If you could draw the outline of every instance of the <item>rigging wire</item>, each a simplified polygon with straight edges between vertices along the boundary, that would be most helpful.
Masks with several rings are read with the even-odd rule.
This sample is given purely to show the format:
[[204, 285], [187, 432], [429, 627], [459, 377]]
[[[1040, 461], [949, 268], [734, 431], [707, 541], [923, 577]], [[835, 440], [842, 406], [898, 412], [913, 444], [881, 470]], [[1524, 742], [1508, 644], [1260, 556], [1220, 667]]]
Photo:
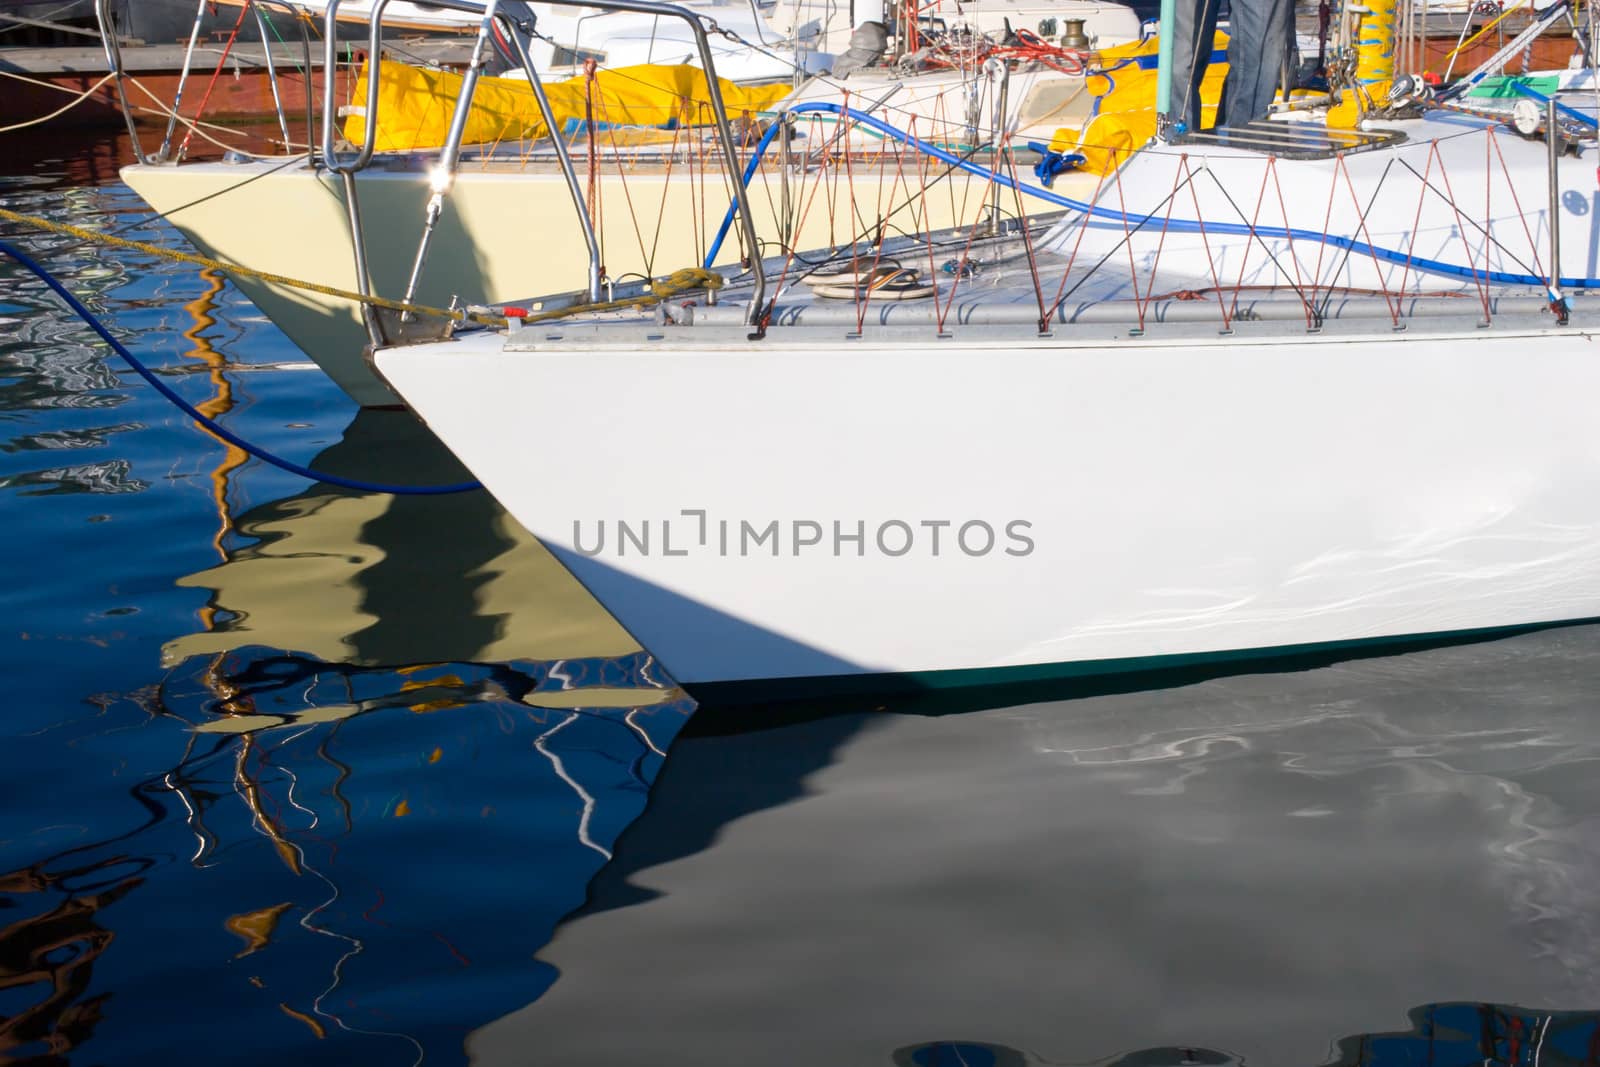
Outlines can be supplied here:
[[[1474, 269], [1340, 235], [1289, 227], [1251, 227], [1241, 223], [1203, 223], [1196, 220], [1174, 219], [1169, 223], [1174, 232], [1199, 232], [1202, 225], [1212, 234], [1313, 242], [1394, 264], [1404, 264], [1438, 274], [1471, 279], [1480, 282], [1546, 288], [1552, 280], [1534, 275]], [[805, 102], [787, 110], [791, 114], [821, 111], [851, 118], [946, 164], [981, 178], [992, 178], [999, 185], [1081, 214], [1080, 225], [1121, 224], [1130, 219], [1142, 224], [1156, 220], [1151, 215], [1133, 216], [1113, 208], [1068, 197], [1040, 186], [1012, 178], [917, 138], [872, 115], [827, 102]], [[773, 140], [779, 127], [776, 122], [756, 145], [742, 178], [748, 183], [759, 160]], [[705, 262], [711, 264], [733, 222], [734, 208], [731, 203]], [[1600, 277], [1556, 278], [1556, 283], [1566, 288], [1600, 289]], [[1473, 130], [1452, 136], [1465, 136]]]

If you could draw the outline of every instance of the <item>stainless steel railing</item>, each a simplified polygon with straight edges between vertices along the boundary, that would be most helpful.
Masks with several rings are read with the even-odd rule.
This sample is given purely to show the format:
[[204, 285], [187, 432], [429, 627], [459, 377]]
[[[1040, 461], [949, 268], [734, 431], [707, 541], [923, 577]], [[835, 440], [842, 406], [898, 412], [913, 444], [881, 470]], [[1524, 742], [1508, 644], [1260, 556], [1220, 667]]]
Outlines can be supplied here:
[[[359, 292], [370, 297], [372, 286], [355, 175], [371, 166], [376, 155], [384, 15], [391, 0], [376, 0], [368, 11], [366, 113], [363, 138], [353, 157], [339, 149], [338, 106], [338, 21], [342, 0], [328, 0], [324, 10], [323, 78], [320, 123], [315, 110], [311, 43], [301, 8], [287, 0], [242, 0], [261, 34], [276, 121], [287, 148], [291, 147], [290, 128], [261, 3], [284, 11], [298, 27], [306, 77], [305, 119], [310, 163], [342, 178]], [[590, 301], [599, 301], [604, 291], [600, 247], [587, 200], [529, 49], [536, 17], [526, 0], [432, 0], [431, 6], [478, 16], [478, 33], [437, 165], [429, 172], [432, 193], [405, 294], [407, 303], [415, 298], [435, 228], [461, 163], [463, 138], [493, 26], [500, 25], [534, 93], [585, 240], [589, 258], [587, 288]], [[754, 284], [746, 316], [753, 326], [764, 308], [767, 286], [752, 211], [714, 61], [705, 19], [687, 7], [650, 0], [541, 0], [553, 6], [632, 12], [682, 20], [691, 29], [704, 70], [720, 153], [732, 190]], [[172, 162], [174, 134], [181, 119], [179, 109], [198, 47], [200, 16], [209, 0], [200, 0], [161, 145], [153, 154], [145, 151], [128, 96], [126, 70], [110, 10], [111, 0], [95, 0], [95, 11], [110, 72], [137, 161], [148, 166]], [[372, 305], [363, 310], [370, 341], [377, 347], [389, 343], [389, 331]]]
[[[536, 15], [524, 0], [438, 0], [437, 7], [481, 15], [478, 35], [438, 165], [429, 177], [433, 184], [424, 231], [408, 286], [408, 300], [419, 282], [433, 227], [458, 170], [461, 156], [461, 142], [481, 68], [483, 49], [492, 25], [499, 21], [518, 56], [547, 126], [568, 191], [583, 230], [589, 256], [588, 289], [591, 300], [599, 301], [602, 281], [599, 244], [587, 202], [528, 47]], [[754, 287], [747, 313], [752, 326], [763, 309], [767, 285], [755, 232], [755, 225], [704, 21], [690, 9], [653, 0], [542, 0], [552, 6], [583, 7], [648, 14], [679, 19], [691, 28], [707, 79], [708, 91], [723, 162], [735, 193], [740, 224], [749, 250]], [[370, 165], [375, 155], [383, 14], [390, 0], [376, 0], [369, 17], [367, 112], [363, 140], [353, 160], [341, 158], [336, 149], [336, 103], [333, 84], [325, 84], [322, 117], [322, 164], [344, 177], [358, 262], [358, 283], [367, 284], [365, 253], [360, 249], [359, 208], [355, 206], [353, 175]], [[329, 0], [325, 13], [325, 63], [336, 59], [334, 32], [341, 0]]]
[[[479, 30], [438, 163], [430, 173], [431, 194], [405, 297], [407, 303], [414, 298], [436, 226], [459, 167], [463, 134], [484, 60], [484, 51], [492, 25], [499, 20], [515, 49], [548, 127], [555, 133], [554, 115], [524, 40], [525, 31], [516, 23], [519, 16], [530, 27], [534, 13], [520, 0], [474, 2], [470, 0], [438, 0], [437, 7], [480, 15]], [[355, 174], [371, 165], [376, 151], [384, 15], [390, 0], [377, 0], [368, 14], [368, 64], [363, 139], [354, 159], [342, 158], [337, 149], [337, 107], [334, 84], [325, 83], [321, 127], [322, 165], [342, 179], [355, 259], [358, 291], [370, 296], [370, 282]], [[591, 301], [599, 301], [602, 289], [600, 250], [595, 228], [564, 141], [552, 135], [559, 164], [582, 229], [589, 257], [587, 290]], [[336, 60], [335, 35], [341, 0], [330, 0], [325, 10], [325, 64]], [[368, 305], [363, 313], [371, 341], [378, 347], [386, 341], [378, 312]]]

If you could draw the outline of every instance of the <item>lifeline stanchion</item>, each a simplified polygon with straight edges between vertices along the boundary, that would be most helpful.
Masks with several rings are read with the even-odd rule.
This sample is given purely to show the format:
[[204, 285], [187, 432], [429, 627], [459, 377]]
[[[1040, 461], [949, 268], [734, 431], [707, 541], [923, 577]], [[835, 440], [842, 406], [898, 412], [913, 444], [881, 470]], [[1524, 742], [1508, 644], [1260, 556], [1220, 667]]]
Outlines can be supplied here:
[[74, 313], [96, 332], [129, 366], [168, 400], [212, 435], [271, 465], [310, 480], [360, 491], [399, 495], [446, 495], [482, 489], [478, 481], [434, 486], [408, 486], [364, 481], [316, 471], [278, 456], [241, 438], [202, 413], [176, 393], [114, 337], [104, 324], [57, 279], [33, 259], [9, 243], [0, 240], [0, 251], [34, 274], [62, 299]]

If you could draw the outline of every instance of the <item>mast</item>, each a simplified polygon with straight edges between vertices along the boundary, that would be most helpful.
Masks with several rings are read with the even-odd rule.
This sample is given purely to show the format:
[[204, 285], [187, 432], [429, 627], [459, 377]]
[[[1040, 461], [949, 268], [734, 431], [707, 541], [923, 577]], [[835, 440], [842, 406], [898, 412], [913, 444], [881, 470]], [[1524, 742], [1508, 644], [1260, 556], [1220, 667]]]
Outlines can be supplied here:
[[1162, 141], [1168, 141], [1173, 121], [1172, 92], [1172, 72], [1175, 42], [1176, 0], [1161, 0], [1158, 28], [1158, 61], [1156, 94], [1157, 136]]

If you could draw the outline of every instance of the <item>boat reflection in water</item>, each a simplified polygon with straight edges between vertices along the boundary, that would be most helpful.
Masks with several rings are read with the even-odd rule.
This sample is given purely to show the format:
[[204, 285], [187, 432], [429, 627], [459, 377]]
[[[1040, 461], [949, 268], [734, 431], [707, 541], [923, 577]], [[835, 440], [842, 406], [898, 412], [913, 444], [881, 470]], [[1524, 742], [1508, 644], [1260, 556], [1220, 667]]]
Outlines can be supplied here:
[[[1579, 627], [1397, 655], [1323, 656], [1248, 674], [1196, 671], [1157, 690], [1125, 678], [1083, 683], [1074, 697], [1016, 694], [999, 708], [945, 694], [751, 715], [708, 705], [680, 733], [644, 813], [624, 834], [585, 903], [539, 955], [564, 975], [540, 1000], [475, 1032], [466, 1047], [482, 1067], [521, 1064], [529, 1048], [566, 1067], [625, 1063], [642, 1048], [659, 1049], [651, 1064], [808, 1063], [1182, 1064], [1172, 1050], [1221, 1050], [1192, 1062], [1288, 1065], [1429, 1063], [1477, 1062], [1474, 1041], [1500, 1048], [1492, 1062], [1533, 1064], [1538, 1033], [1548, 1036], [1539, 1063], [1584, 1062], [1600, 1006], [1600, 917], [1593, 904], [1600, 722], [1594, 715], [1597, 627]], [[991, 1046], [992, 1059], [938, 1057], [938, 1042]], [[607, 1026], [625, 1004], [628, 1027]], [[788, 1055], [770, 1059], [776, 1034]]]
[[6, 908], [0, 927], [0, 994], [20, 995], [25, 999], [22, 1008], [0, 1018], [0, 1063], [10, 1064], [46, 1048], [61, 1056], [82, 1044], [95, 1032], [107, 994], [88, 995], [95, 962], [112, 942], [115, 935], [100, 922], [100, 911], [140, 884], [151, 860], [141, 858], [130, 862], [111, 855], [77, 864], [75, 850], [57, 857], [61, 863], [44, 863], [0, 875], [0, 907]]
[[[138, 826], [109, 838], [72, 844], [0, 879], [0, 997], [26, 1005], [20, 1013], [0, 1012], [0, 1063], [47, 1053], [62, 1063], [114, 1014], [118, 1062], [190, 1062], [198, 1050], [230, 1047], [248, 1026], [252, 1058], [337, 1063], [459, 1062], [466, 1032], [542, 994], [557, 972], [532, 958], [610, 856], [615, 837], [640, 812], [665, 753], [694, 706], [652, 660], [483, 494], [416, 500], [320, 487], [233, 514], [229, 498], [246, 495], [249, 476], [225, 457], [215, 481], [221, 562], [179, 583], [209, 591], [193, 632], [165, 645], [169, 668], [158, 685], [108, 702], [106, 720], [148, 715], [141, 737], [172, 733], [166, 766], [126, 749]], [[366, 411], [315, 467], [419, 484], [448, 478], [448, 459], [404, 413]], [[137, 911], [106, 909], [130, 895]], [[86, 743], [114, 742], [109, 725]]]
[[[137, 1028], [133, 1036], [149, 1044], [126, 1062], [178, 1062], [250, 1025], [260, 1046], [313, 1063], [459, 1061], [462, 1038], [474, 1026], [541, 995], [557, 972], [532, 958], [610, 856], [613, 840], [640, 811], [670, 742], [693, 708], [658, 676], [647, 656], [495, 664], [445, 663], [397, 668], [353, 668], [262, 648], [185, 660], [146, 701], [149, 714], [192, 724], [181, 760], [132, 787], [147, 816], [135, 831], [70, 848], [0, 877], [0, 989], [26, 1007], [0, 1020], [0, 1063], [47, 1049], [63, 1056], [92, 1037], [106, 1007], [136, 1013], [151, 990], [187, 980], [183, 1026]], [[104, 910], [133, 894], [139, 911], [131, 913]], [[149, 1014], [171, 1020], [175, 1011], [163, 1004]]]
[[[1593, 1064], [1600, 1061], [1600, 1014], [1589, 1012], [1542, 1012], [1519, 1007], [1478, 1003], [1425, 1004], [1410, 1012], [1410, 1030], [1356, 1035], [1340, 1040], [1336, 1054], [1325, 1067], [1482, 1067], [1487, 1064], [1515, 1067]], [[938, 1041], [897, 1049], [891, 1058], [895, 1067], [1023, 1067], [1049, 1063], [1014, 1049], [984, 1042]], [[1230, 1053], [1205, 1048], [1174, 1046], [1144, 1049], [1119, 1055], [1083, 1067], [1243, 1067], [1245, 1060]]]
[[[169, 664], [250, 644], [297, 651], [330, 662], [389, 666], [438, 660], [496, 662], [633, 655], [640, 647], [549, 554], [484, 492], [438, 497], [398, 497], [319, 486], [283, 500], [259, 505], [230, 520], [225, 500], [219, 507], [221, 564], [181, 579], [180, 585], [212, 591], [196, 632], [172, 640], [163, 651]], [[407, 412], [367, 409], [360, 412], [340, 442], [316, 457], [315, 469], [352, 478], [422, 485], [468, 480], [453, 458]]]

